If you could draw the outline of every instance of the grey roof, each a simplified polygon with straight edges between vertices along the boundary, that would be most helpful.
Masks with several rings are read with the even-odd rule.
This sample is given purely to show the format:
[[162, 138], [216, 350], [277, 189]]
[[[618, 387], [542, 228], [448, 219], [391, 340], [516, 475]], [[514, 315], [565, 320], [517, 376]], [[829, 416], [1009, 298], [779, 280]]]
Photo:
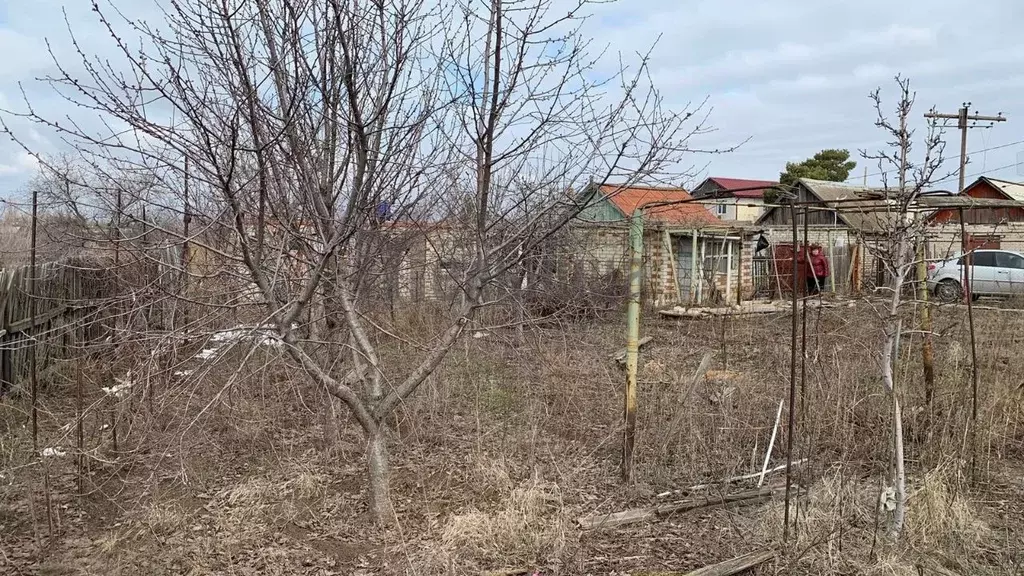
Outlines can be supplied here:
[[[842, 183], [801, 178], [798, 182], [826, 205], [837, 209], [838, 216], [851, 228], [867, 233], [876, 233], [886, 231], [892, 218], [891, 214], [877, 209], [879, 195], [884, 195], [885, 190], [877, 188], [867, 188], [863, 186]], [[864, 203], [855, 202], [859, 198], [864, 198]]]
[[986, 181], [995, 188], [1011, 199], [1020, 202], [1024, 202], [1024, 184], [1003, 180], [985, 177], [981, 178]]

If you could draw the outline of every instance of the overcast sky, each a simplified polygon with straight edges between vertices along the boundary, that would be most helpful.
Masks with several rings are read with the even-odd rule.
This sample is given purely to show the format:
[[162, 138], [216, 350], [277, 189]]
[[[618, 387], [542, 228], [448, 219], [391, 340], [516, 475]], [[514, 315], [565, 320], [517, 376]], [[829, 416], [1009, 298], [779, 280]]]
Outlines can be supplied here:
[[[709, 97], [713, 111], [710, 123], [718, 130], [691, 143], [702, 148], [726, 147], [750, 139], [739, 150], [725, 155], [693, 157], [692, 161], [704, 175], [774, 179], [787, 161], [800, 160], [823, 148], [874, 149], [884, 145], [884, 135], [873, 125], [874, 113], [867, 95], [879, 85], [892, 104], [897, 71], [911, 78], [917, 94], [915, 121], [932, 106], [952, 113], [966, 100], [982, 114], [1004, 113], [1009, 120], [994, 127], [970, 131], [968, 176], [979, 174], [1024, 181], [1024, 79], [1024, 45], [1017, 34], [1024, 23], [1024, 3], [1019, 0], [976, 0], [968, 5], [950, 0], [821, 0], [814, 2], [803, 0], [630, 0], [596, 8], [587, 28], [600, 44], [609, 46], [609, 59], [646, 49], [660, 35], [652, 60], [653, 77], [672, 107]], [[0, 0], [0, 108], [23, 109], [18, 82], [23, 82], [35, 106], [51, 115], [76, 115], [33, 79], [52, 69], [45, 40], [65, 55], [71, 49], [60, 8], [64, 5], [85, 51], [109, 53], [109, 38], [97, 30], [87, 0]], [[7, 197], [21, 189], [36, 170], [33, 161], [11, 142], [0, 142], [0, 195]], [[9, 124], [37, 148], [57, 152], [63, 145], [15, 120]], [[150, 0], [121, 0], [117, 4], [136, 14], [156, 16]], [[950, 169], [954, 170], [959, 136], [950, 132]], [[869, 165], [869, 182], [878, 182], [877, 166]], [[857, 183], [863, 178], [863, 160], [855, 171]]]

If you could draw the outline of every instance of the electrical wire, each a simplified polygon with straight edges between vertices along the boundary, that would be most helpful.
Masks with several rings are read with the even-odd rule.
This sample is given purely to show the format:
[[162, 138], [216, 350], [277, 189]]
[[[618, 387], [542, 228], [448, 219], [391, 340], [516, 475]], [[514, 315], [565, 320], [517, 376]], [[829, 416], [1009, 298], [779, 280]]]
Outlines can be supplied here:
[[[972, 154], [977, 154], [1024, 144], [1024, 140], [1019, 140], [1017, 141], [995, 146], [985, 148], [973, 151]], [[849, 176], [844, 182], [847, 182], [868, 177], [892, 174], [898, 171], [895, 169], [874, 173], [870, 173], [866, 175]], [[1016, 163], [1004, 167], [992, 169], [991, 171], [995, 171], [1016, 165]]]

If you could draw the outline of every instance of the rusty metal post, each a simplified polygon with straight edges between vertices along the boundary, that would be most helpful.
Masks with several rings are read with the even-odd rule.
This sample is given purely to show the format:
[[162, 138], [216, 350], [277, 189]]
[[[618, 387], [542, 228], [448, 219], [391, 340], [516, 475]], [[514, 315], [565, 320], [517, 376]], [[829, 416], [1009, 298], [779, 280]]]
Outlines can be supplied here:
[[932, 415], [935, 381], [934, 368], [934, 354], [933, 350], [932, 323], [930, 311], [929, 294], [927, 283], [927, 270], [925, 241], [923, 237], [919, 242], [917, 257], [917, 277], [918, 283], [917, 296], [922, 305], [922, 312], [920, 318], [920, 329], [922, 333], [922, 361], [925, 390], [926, 418], [926, 428], [930, 428]]
[[786, 479], [783, 542], [787, 542], [789, 533], [790, 507], [792, 482], [793, 447], [795, 426], [795, 412], [797, 349], [798, 319], [798, 294], [797, 290], [798, 272], [797, 244], [799, 240], [795, 204], [791, 204], [790, 209], [792, 224], [792, 260], [791, 279], [792, 283], [791, 314], [791, 357], [787, 443], [786, 456]]
[[32, 194], [31, 246], [30, 259], [30, 270], [29, 287], [30, 323], [27, 336], [32, 339], [30, 343], [30, 375], [31, 397], [31, 416], [33, 451], [38, 455], [38, 381], [37, 368], [36, 317], [37, 312], [36, 289], [37, 263], [37, 246], [38, 192], [34, 187]]
[[971, 291], [971, 286], [973, 270], [973, 259], [968, 253], [968, 238], [965, 224], [963, 207], [958, 209], [962, 237], [961, 241], [963, 254], [962, 258], [964, 273], [964, 291], [968, 313], [971, 350], [972, 388], [971, 425], [971, 476], [974, 480], [975, 465], [977, 446], [977, 425], [979, 382], [977, 359], [976, 337], [973, 310], [973, 295]]

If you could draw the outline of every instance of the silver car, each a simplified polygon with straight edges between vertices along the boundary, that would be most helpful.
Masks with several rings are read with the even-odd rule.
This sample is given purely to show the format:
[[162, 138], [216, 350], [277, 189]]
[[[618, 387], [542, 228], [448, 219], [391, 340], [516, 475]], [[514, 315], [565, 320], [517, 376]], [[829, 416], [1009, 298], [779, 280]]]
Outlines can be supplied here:
[[[976, 250], [970, 254], [971, 264], [965, 268], [970, 274], [969, 281], [971, 294], [976, 298], [980, 296], [1001, 296], [1024, 295], [1024, 255], [1016, 252], [1003, 250]], [[953, 302], [962, 298], [963, 291], [962, 282], [965, 269], [963, 256], [958, 256], [947, 260], [928, 264], [927, 287], [939, 300]]]

